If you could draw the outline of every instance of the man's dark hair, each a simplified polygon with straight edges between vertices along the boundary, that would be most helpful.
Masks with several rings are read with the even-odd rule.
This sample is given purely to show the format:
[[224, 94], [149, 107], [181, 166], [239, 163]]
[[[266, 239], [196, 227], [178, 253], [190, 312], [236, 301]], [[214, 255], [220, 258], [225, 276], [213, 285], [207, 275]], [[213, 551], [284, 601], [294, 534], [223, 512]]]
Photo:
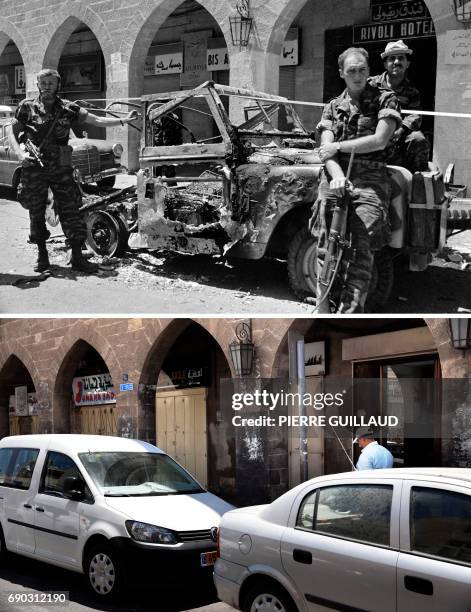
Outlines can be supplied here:
[[367, 51], [363, 48], [359, 47], [350, 47], [344, 51], [339, 55], [338, 60], [338, 64], [339, 68], [343, 70], [344, 65], [346, 58], [350, 55], [357, 55], [363, 57], [369, 65], [369, 55]]

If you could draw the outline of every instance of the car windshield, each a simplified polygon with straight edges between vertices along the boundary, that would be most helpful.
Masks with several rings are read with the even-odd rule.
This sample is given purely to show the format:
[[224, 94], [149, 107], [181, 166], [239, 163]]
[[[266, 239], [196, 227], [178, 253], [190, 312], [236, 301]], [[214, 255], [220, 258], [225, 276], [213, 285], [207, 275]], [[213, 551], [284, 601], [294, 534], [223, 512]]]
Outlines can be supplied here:
[[89, 452], [79, 454], [80, 460], [98, 488], [106, 496], [120, 497], [131, 496], [145, 496], [187, 494], [199, 493], [204, 491], [196, 481], [182, 468], [168, 456], [162, 453], [140, 452]]

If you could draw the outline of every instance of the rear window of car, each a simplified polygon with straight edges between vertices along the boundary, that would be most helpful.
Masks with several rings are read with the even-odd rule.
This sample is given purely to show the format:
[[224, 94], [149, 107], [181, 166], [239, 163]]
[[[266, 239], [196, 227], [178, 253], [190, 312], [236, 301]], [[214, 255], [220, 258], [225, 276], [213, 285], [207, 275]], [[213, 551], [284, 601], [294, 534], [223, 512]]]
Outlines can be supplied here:
[[453, 491], [424, 487], [413, 487], [411, 491], [410, 510], [410, 524], [411, 550], [443, 559], [471, 565], [471, 496]]
[[305, 497], [299, 509], [296, 527], [327, 535], [385, 546], [390, 546], [390, 528], [393, 485], [361, 484], [359, 485], [338, 485], [321, 488]]
[[4, 448], [0, 450], [0, 485], [12, 488], [16, 488], [26, 490], [30, 487], [32, 476], [39, 452], [39, 449], [19, 448]]

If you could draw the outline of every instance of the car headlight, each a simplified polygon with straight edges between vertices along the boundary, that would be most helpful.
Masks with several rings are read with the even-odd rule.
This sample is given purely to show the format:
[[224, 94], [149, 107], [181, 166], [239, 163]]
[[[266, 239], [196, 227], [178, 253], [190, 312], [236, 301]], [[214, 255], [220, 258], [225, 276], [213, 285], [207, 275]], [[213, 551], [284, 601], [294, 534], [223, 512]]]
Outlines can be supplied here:
[[122, 155], [123, 151], [123, 147], [121, 144], [117, 143], [112, 146], [112, 151], [113, 155], [117, 158], [120, 158]]
[[172, 544], [176, 544], [178, 541], [175, 533], [167, 529], [146, 523], [136, 521], [128, 520], [125, 524], [128, 532], [133, 539], [140, 542], [154, 543], [171, 545]]

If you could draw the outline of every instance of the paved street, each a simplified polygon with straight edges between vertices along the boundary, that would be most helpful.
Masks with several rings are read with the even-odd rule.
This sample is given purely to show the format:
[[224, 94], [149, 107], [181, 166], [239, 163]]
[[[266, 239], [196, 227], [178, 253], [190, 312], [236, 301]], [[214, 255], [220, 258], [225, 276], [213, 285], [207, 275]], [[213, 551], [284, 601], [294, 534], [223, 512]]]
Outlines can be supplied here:
[[[87, 592], [84, 576], [16, 555], [9, 555], [0, 568], [0, 612], [28, 610], [30, 612], [58, 612], [62, 610], [69, 612], [84, 612], [88, 610], [107, 610], [116, 612], [151, 611], [174, 612], [186, 610], [198, 610], [198, 612], [231, 612], [232, 608], [218, 601], [212, 584], [201, 585], [188, 588], [183, 575], [180, 590], [176, 591], [165, 591], [158, 581], [158, 568], [156, 568], [156, 581], [152, 588], [145, 590], [134, 588], [120, 600], [120, 605], [110, 604], [99, 604]], [[31, 604], [25, 605], [8, 603], [8, 595], [12, 593], [39, 594], [51, 591], [68, 591], [70, 602], [64, 605]]]
[[[11, 284], [34, 274], [32, 270], [36, 255], [36, 248], [26, 242], [28, 234], [28, 214], [13, 198], [12, 192], [3, 190], [0, 194], [0, 238], [2, 246], [2, 257], [0, 267], [0, 313], [33, 313], [37, 314], [78, 313], [84, 314], [129, 313], [169, 314], [208, 313], [225, 315], [230, 313], [310, 315], [313, 310], [312, 306], [298, 302], [289, 291], [285, 263], [277, 260], [231, 264], [220, 259], [206, 256], [188, 256], [166, 253], [129, 252], [123, 258], [112, 260], [107, 270], [91, 276], [73, 272], [67, 264], [67, 253], [60, 227], [54, 228], [49, 244], [53, 275], [42, 282], [33, 281], [17, 286]], [[396, 264], [394, 292], [384, 308], [384, 312], [397, 313], [425, 313], [456, 312], [460, 309], [471, 309], [470, 281], [471, 277], [471, 232], [468, 231], [451, 238], [446, 254], [436, 259], [426, 272], [413, 273]], [[135, 178], [122, 176], [120, 180], [122, 186]]]

